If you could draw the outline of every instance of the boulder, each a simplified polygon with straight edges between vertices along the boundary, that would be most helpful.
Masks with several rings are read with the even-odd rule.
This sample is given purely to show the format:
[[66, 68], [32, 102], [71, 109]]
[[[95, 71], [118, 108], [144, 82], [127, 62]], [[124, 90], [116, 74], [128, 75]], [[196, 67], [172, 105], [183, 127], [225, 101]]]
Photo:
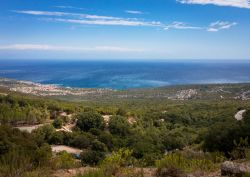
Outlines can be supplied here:
[[237, 163], [229, 161], [224, 161], [226, 162], [222, 163], [221, 168], [221, 175], [224, 176], [228, 175], [229, 176], [233, 176], [242, 177], [244, 174], [245, 172], [246, 174], [247, 170], [246, 166], [245, 166], [242, 164]]

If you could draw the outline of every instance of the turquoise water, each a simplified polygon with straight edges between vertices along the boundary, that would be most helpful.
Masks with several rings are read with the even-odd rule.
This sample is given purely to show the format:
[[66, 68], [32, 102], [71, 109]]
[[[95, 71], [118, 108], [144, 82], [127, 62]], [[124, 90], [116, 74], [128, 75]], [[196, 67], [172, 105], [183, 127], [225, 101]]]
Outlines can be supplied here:
[[241, 83], [250, 82], [250, 61], [235, 61], [231, 62], [225, 61], [159, 61], [152, 62], [142, 61], [58, 61], [54, 60], [50, 61], [7, 60], [0, 60], [0, 77], [4, 77], [22, 80], [26, 80], [46, 84], [56, 84], [69, 87], [94, 88], [109, 88], [118, 89], [141, 88], [148, 88], [166, 86], [172, 85], [189, 84], [214, 83]]

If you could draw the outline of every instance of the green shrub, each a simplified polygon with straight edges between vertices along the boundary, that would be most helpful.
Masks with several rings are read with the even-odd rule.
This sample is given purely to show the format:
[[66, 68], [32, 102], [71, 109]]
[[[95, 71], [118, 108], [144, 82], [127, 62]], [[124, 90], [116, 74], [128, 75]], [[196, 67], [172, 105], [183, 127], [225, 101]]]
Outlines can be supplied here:
[[127, 118], [120, 116], [112, 116], [109, 123], [109, 129], [112, 134], [121, 136], [125, 136], [129, 135], [130, 131], [130, 125], [127, 120]]
[[66, 169], [73, 168], [77, 166], [77, 164], [73, 156], [65, 151], [62, 152], [58, 154], [57, 155], [53, 160], [54, 164], [54, 168], [57, 169]]
[[112, 154], [104, 159], [101, 164], [101, 169], [103, 169], [104, 173], [108, 176], [113, 175], [119, 172], [123, 167], [127, 167], [134, 164], [134, 159], [132, 156], [133, 151], [132, 151], [128, 149], [121, 149], [116, 152], [112, 152]]
[[54, 123], [52, 123], [54, 127], [58, 129], [62, 127], [63, 121], [61, 118], [57, 118], [52, 122]]
[[103, 158], [104, 160], [104, 153], [102, 152], [90, 150], [85, 150], [87, 151], [83, 151], [80, 155], [81, 161], [83, 165], [87, 164], [92, 165], [97, 165]]
[[18, 173], [20, 176], [24, 174], [25, 172], [30, 171], [34, 168], [31, 167], [33, 166], [31, 157], [26, 151], [18, 149], [12, 149], [12, 150], [5, 154], [1, 156], [0, 161], [0, 176], [7, 177], [9, 177], [16, 176]]
[[89, 112], [84, 112], [78, 115], [77, 118], [78, 120], [76, 126], [82, 130], [83, 131], [88, 131], [93, 128], [99, 129], [103, 129], [104, 125], [104, 121], [103, 117], [99, 114], [95, 112], [91, 112], [93, 111]]
[[96, 151], [105, 152], [107, 151], [107, 148], [105, 144], [97, 140], [94, 140], [92, 143], [92, 150]]
[[52, 133], [51, 137], [50, 135], [49, 143], [52, 144], [58, 145], [63, 144], [64, 140], [64, 132], [60, 131], [55, 131], [57, 132]]
[[209, 171], [214, 169], [215, 167], [214, 163], [210, 160], [205, 158], [201, 159], [202, 158], [189, 158], [185, 157], [182, 153], [178, 152], [174, 153], [173, 153], [166, 155], [163, 159], [156, 161], [156, 165], [158, 169], [159, 173], [160, 172], [163, 170], [168, 169], [175, 168], [184, 172], [203, 171]]
[[78, 135], [74, 136], [70, 142], [70, 146], [71, 145], [78, 148], [82, 149], [87, 148], [90, 146], [90, 141], [88, 137], [83, 134]]

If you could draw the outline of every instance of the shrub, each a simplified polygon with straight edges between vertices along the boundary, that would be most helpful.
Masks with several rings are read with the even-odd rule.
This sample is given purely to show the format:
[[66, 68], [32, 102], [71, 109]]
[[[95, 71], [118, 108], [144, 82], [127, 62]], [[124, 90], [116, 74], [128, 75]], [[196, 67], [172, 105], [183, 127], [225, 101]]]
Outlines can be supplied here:
[[121, 149], [116, 152], [112, 152], [112, 154], [104, 159], [101, 165], [101, 167], [104, 171], [107, 176], [114, 175], [120, 171], [121, 169], [121, 168], [129, 166], [134, 164], [134, 158], [132, 156], [133, 151], [132, 151], [128, 149]]
[[235, 141], [235, 140], [233, 141], [235, 148], [229, 153], [232, 159], [241, 159], [246, 158], [246, 150], [248, 146], [248, 137], [244, 139], [242, 138], [240, 138], [239, 142]]
[[123, 136], [127, 136], [130, 132], [130, 125], [125, 117], [119, 116], [112, 116], [110, 121], [109, 124], [109, 129], [111, 133], [116, 135]]
[[82, 130], [84, 131], [88, 131], [93, 128], [99, 129], [103, 129], [104, 125], [104, 121], [103, 117], [99, 114], [95, 112], [84, 112], [82, 113], [77, 116], [78, 120], [76, 126]]
[[210, 160], [205, 158], [201, 159], [202, 158], [189, 158], [185, 157], [182, 153], [178, 152], [174, 153], [172, 153], [165, 156], [163, 159], [156, 161], [156, 165], [158, 169], [159, 173], [160, 172], [163, 170], [174, 168], [175, 168], [184, 172], [203, 171], [209, 171], [214, 169], [215, 167], [214, 163]]
[[36, 150], [35, 157], [35, 161], [37, 162], [38, 166], [46, 166], [52, 157], [52, 150], [49, 144], [43, 144], [41, 147]]
[[102, 152], [90, 150], [85, 150], [87, 151], [83, 151], [80, 155], [81, 161], [83, 165], [87, 164], [92, 165], [97, 165], [104, 157], [104, 153]]
[[62, 119], [58, 118], [57, 118], [52, 122], [54, 123], [52, 123], [55, 128], [61, 128], [63, 123]]
[[78, 135], [74, 137], [70, 143], [71, 145], [75, 147], [79, 148], [83, 149], [81, 148], [86, 148], [90, 146], [90, 141], [88, 137], [82, 134], [80, 135]]
[[118, 109], [116, 114], [122, 116], [126, 116], [127, 112], [122, 108], [120, 108]]
[[49, 143], [52, 144], [57, 144], [55, 145], [63, 144], [64, 138], [64, 133], [61, 131], [56, 131], [58, 132], [54, 132], [51, 136], [49, 140]]
[[5, 154], [1, 156], [0, 161], [0, 176], [7, 176], [5, 177], [11, 176], [9, 177], [16, 176], [18, 173], [20, 176], [22, 175], [27, 171], [31, 171], [32, 169], [33, 163], [32, 165], [32, 160], [31, 156], [27, 154], [27, 152], [22, 150], [16, 149], [12, 149], [12, 150]]
[[77, 162], [76, 164], [74, 157], [70, 154], [65, 151], [62, 152], [58, 154], [57, 155], [54, 160], [54, 162], [53, 160], [56, 169], [66, 169], [73, 168], [77, 166]]
[[107, 148], [105, 144], [97, 140], [94, 140], [92, 143], [92, 150], [96, 151], [105, 152], [107, 151]]

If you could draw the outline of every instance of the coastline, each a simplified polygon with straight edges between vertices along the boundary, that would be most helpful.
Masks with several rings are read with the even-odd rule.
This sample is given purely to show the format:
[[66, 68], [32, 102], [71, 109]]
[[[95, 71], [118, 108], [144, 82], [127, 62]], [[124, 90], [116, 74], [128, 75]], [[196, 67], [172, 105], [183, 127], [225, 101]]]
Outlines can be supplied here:
[[[179, 85], [175, 85], [153, 88], [146, 88], [119, 90], [104, 88], [76, 88], [59, 86], [54, 84], [44, 84], [27, 81], [4, 78], [0, 78], [0, 88], [4, 88], [11, 92], [46, 97], [50, 97], [62, 99], [75, 100], [91, 100], [112, 98], [113, 99], [127, 99], [131, 98], [136, 99], [142, 99], [146, 98], [151, 99], [185, 100], [196, 99], [225, 99], [246, 100], [250, 100], [250, 83], [241, 83], [211, 84], [195, 84]], [[6, 92], [1, 94], [2, 95], [6, 95]]]

